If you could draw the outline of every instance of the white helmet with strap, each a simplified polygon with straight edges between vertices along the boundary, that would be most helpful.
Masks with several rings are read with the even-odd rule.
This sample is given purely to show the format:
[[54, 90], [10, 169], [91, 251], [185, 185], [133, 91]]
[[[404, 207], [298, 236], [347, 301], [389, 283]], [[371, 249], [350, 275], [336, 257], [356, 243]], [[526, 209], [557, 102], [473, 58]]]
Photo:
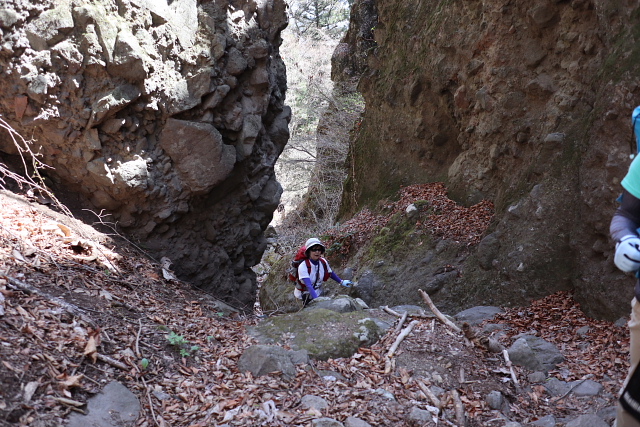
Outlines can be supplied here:
[[305, 254], [308, 258], [309, 256], [309, 249], [314, 246], [318, 246], [318, 245], [322, 247], [323, 251], [327, 249], [325, 247], [319, 239], [314, 237], [315, 238], [309, 238], [305, 243]]

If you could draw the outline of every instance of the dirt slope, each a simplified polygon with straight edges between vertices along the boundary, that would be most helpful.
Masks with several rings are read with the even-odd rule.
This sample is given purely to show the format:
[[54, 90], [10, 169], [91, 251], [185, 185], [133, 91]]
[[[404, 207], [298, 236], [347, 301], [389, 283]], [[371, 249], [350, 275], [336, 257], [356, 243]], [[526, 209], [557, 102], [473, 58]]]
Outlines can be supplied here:
[[[552, 376], [568, 381], [588, 376], [604, 385], [607, 393], [595, 398], [577, 398], [571, 395], [554, 402], [540, 384], [529, 384], [526, 371], [515, 368], [523, 392], [516, 392], [502, 359], [477, 347], [467, 347], [462, 339], [431, 319], [418, 319], [413, 332], [399, 345], [395, 370], [385, 375], [385, 355], [397, 336], [393, 331], [371, 349], [363, 349], [351, 358], [298, 366], [297, 376], [291, 381], [282, 381], [277, 374], [256, 378], [237, 371], [237, 359], [252, 341], [245, 333], [244, 327], [257, 321], [256, 316], [241, 317], [204, 293], [176, 280], [165, 280], [159, 264], [143, 256], [125, 242], [89, 230], [43, 206], [6, 192], [0, 193], [0, 306], [5, 314], [0, 315], [0, 425], [57, 426], [71, 410], [82, 411], [84, 406], [74, 408], [69, 402], [83, 403], [113, 378], [125, 384], [139, 398], [143, 412], [136, 425], [144, 426], [229, 424], [240, 425], [306, 426], [321, 414], [342, 421], [354, 415], [376, 426], [404, 426], [412, 409], [433, 405], [419, 387], [419, 380], [437, 386], [449, 393], [457, 389], [469, 418], [469, 426], [481, 426], [501, 415], [489, 408], [484, 399], [489, 391], [500, 391], [511, 404], [510, 419], [522, 422], [550, 414], [570, 418], [611, 406], [626, 369], [625, 350], [628, 344], [625, 329], [607, 323], [588, 320], [568, 295], [558, 295], [523, 309], [509, 311], [498, 320], [505, 325], [505, 344], [519, 332], [537, 330], [541, 336], [556, 343], [568, 359]], [[302, 409], [300, 401], [306, 393], [321, 396], [330, 403], [322, 414]], [[455, 420], [453, 400], [442, 397], [447, 420]], [[170, 332], [184, 339], [185, 347], [173, 346], [168, 339]], [[265, 413], [265, 402], [273, 401], [277, 412]], [[381, 389], [394, 394], [396, 401], [384, 399]], [[591, 329], [582, 336], [575, 332], [585, 325]], [[333, 381], [322, 378], [329, 372], [339, 380]]]

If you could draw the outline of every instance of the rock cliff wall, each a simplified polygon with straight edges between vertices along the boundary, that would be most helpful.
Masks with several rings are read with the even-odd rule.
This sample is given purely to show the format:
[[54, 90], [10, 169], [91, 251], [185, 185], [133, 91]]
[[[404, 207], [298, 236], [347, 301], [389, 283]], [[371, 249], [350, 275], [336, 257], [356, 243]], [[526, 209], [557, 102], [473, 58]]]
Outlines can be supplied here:
[[[139, 240], [152, 254], [171, 258], [176, 274], [237, 306], [250, 306], [254, 301], [255, 279], [250, 267], [258, 263], [266, 244], [263, 234], [282, 193], [272, 168], [287, 141], [290, 110], [284, 105], [286, 74], [279, 54], [280, 32], [287, 24], [284, 0], [197, 1], [193, 0], [61, 0], [6, 0], [0, 6], [0, 84], [4, 90], [0, 99], [0, 115], [24, 136], [34, 140], [33, 150], [42, 153], [42, 160], [55, 169], [46, 172], [59, 186], [77, 193], [97, 212], [104, 209], [125, 233]], [[16, 149], [7, 134], [0, 134], [0, 151], [16, 155]]]
[[[460, 276], [434, 298], [450, 305], [515, 304], [562, 289], [573, 289], [588, 315], [612, 318], [627, 314], [634, 281], [617, 272], [612, 262], [613, 246], [608, 237], [608, 226], [632, 150], [630, 116], [632, 108], [640, 103], [640, 67], [638, 41], [640, 34], [640, 11], [635, 1], [587, 0], [529, 2], [520, 0], [424, 1], [377, 0], [378, 21], [373, 31], [377, 48], [367, 51], [367, 68], [358, 85], [366, 100], [366, 111], [350, 152], [351, 171], [343, 198], [342, 215], [346, 216], [395, 193], [401, 185], [443, 180], [455, 200], [468, 205], [487, 198], [495, 203], [497, 216], [487, 238], [467, 256], [455, 260]], [[357, 41], [344, 39], [355, 50]], [[419, 267], [412, 275], [422, 275]]]

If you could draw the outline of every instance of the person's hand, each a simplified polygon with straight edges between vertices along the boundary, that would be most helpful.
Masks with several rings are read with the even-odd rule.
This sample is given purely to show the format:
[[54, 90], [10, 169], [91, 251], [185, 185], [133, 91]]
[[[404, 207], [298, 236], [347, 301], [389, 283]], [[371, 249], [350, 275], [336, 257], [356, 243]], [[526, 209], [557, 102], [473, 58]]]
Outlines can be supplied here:
[[352, 282], [349, 280], [342, 280], [340, 283], [340, 285], [348, 288], [352, 287]]
[[616, 249], [614, 258], [614, 262], [617, 267], [624, 272], [637, 272], [640, 268], [640, 237], [630, 235], [622, 238], [619, 243], [616, 244]]

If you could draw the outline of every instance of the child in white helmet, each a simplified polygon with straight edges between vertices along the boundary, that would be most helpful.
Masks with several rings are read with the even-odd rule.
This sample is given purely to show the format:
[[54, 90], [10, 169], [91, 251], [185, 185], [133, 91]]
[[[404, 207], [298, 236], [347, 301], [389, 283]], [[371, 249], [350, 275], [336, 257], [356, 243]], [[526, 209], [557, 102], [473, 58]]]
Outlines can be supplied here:
[[322, 295], [323, 291], [323, 283], [330, 278], [334, 280], [342, 286], [351, 287], [352, 282], [348, 280], [342, 280], [331, 268], [328, 262], [323, 256], [325, 252], [325, 247], [318, 238], [309, 238], [305, 244], [305, 259], [298, 265], [298, 274], [299, 284], [294, 291], [295, 297], [303, 301], [305, 306], [312, 300]]

